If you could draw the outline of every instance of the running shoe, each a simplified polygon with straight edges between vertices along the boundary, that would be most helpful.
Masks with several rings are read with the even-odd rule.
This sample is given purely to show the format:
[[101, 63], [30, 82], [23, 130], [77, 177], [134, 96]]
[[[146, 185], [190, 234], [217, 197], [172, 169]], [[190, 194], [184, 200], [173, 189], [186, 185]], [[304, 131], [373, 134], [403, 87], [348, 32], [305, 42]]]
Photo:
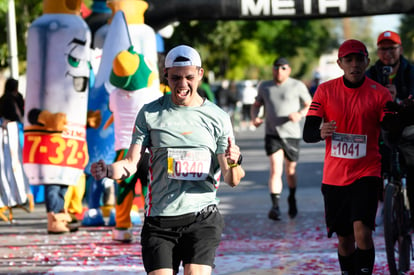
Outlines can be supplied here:
[[272, 207], [269, 212], [268, 214], [268, 218], [274, 220], [279, 220], [281, 219], [281, 215], [279, 207]]
[[288, 196], [288, 207], [289, 205], [288, 213], [291, 219], [295, 218], [298, 212], [296, 202], [296, 200], [294, 196]]
[[112, 231], [112, 239], [116, 241], [125, 242], [131, 242], [132, 240], [133, 235], [132, 230], [131, 228], [114, 228]]

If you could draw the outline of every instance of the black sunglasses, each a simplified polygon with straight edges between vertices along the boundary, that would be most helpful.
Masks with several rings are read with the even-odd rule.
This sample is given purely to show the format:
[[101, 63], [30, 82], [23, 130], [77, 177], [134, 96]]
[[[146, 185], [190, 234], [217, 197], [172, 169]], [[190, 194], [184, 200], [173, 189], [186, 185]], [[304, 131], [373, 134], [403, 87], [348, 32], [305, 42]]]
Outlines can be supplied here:
[[288, 66], [282, 65], [275, 65], [274, 68], [276, 70], [280, 69], [279, 68], [283, 70], [287, 70], [288, 68]]

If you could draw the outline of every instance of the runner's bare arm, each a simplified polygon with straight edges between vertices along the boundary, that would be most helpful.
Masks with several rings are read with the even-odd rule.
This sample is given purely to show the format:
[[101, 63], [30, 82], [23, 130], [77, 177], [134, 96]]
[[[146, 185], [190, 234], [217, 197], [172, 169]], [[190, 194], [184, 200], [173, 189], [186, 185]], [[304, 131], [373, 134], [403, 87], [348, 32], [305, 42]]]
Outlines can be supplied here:
[[228, 141], [228, 147], [225, 153], [217, 156], [223, 176], [225, 182], [231, 186], [234, 187], [238, 185], [243, 177], [245, 176], [245, 172], [241, 165], [237, 163], [241, 155], [239, 147], [235, 144], [233, 142], [229, 136]]
[[311, 101], [304, 102], [303, 108], [296, 112], [291, 113], [288, 117], [290, 121], [296, 122], [300, 121], [302, 118], [306, 117], [308, 110], [312, 101], [310, 100]]
[[121, 160], [111, 164], [107, 164], [102, 160], [96, 162], [91, 165], [91, 173], [94, 178], [98, 180], [106, 177], [114, 179], [125, 179], [132, 175], [136, 172], [137, 168], [137, 164], [138, 164], [144, 152], [145, 148], [140, 145], [132, 144], [129, 149], [125, 158]]
[[256, 100], [252, 105], [250, 111], [251, 116], [251, 120], [253, 124], [255, 127], [259, 127], [264, 121], [262, 118], [258, 117], [260, 110], [260, 109], [262, 105], [259, 101]]

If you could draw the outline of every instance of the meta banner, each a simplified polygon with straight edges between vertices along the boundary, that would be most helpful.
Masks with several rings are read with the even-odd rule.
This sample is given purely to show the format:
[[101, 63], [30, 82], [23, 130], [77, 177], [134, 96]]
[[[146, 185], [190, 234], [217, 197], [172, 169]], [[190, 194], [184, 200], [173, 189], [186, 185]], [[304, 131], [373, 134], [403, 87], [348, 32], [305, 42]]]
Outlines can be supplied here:
[[347, 17], [363, 16], [398, 13], [414, 13], [414, 1], [410, 0], [386, 0], [378, 2], [378, 0], [203, 0], [148, 0], [149, 7], [145, 15], [146, 22], [156, 30], [176, 21], [203, 20], [264, 20], [287, 19], [301, 19]]

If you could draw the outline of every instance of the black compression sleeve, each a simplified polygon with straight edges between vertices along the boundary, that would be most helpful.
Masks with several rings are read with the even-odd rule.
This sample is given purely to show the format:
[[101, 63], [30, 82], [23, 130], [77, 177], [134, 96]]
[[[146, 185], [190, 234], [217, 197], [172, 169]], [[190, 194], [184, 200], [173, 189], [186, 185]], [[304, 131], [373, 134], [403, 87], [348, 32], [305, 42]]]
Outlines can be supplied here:
[[317, 116], [307, 116], [305, 121], [303, 135], [303, 140], [308, 143], [314, 143], [318, 142], [322, 140], [320, 133], [320, 127], [322, 120], [322, 118]]

